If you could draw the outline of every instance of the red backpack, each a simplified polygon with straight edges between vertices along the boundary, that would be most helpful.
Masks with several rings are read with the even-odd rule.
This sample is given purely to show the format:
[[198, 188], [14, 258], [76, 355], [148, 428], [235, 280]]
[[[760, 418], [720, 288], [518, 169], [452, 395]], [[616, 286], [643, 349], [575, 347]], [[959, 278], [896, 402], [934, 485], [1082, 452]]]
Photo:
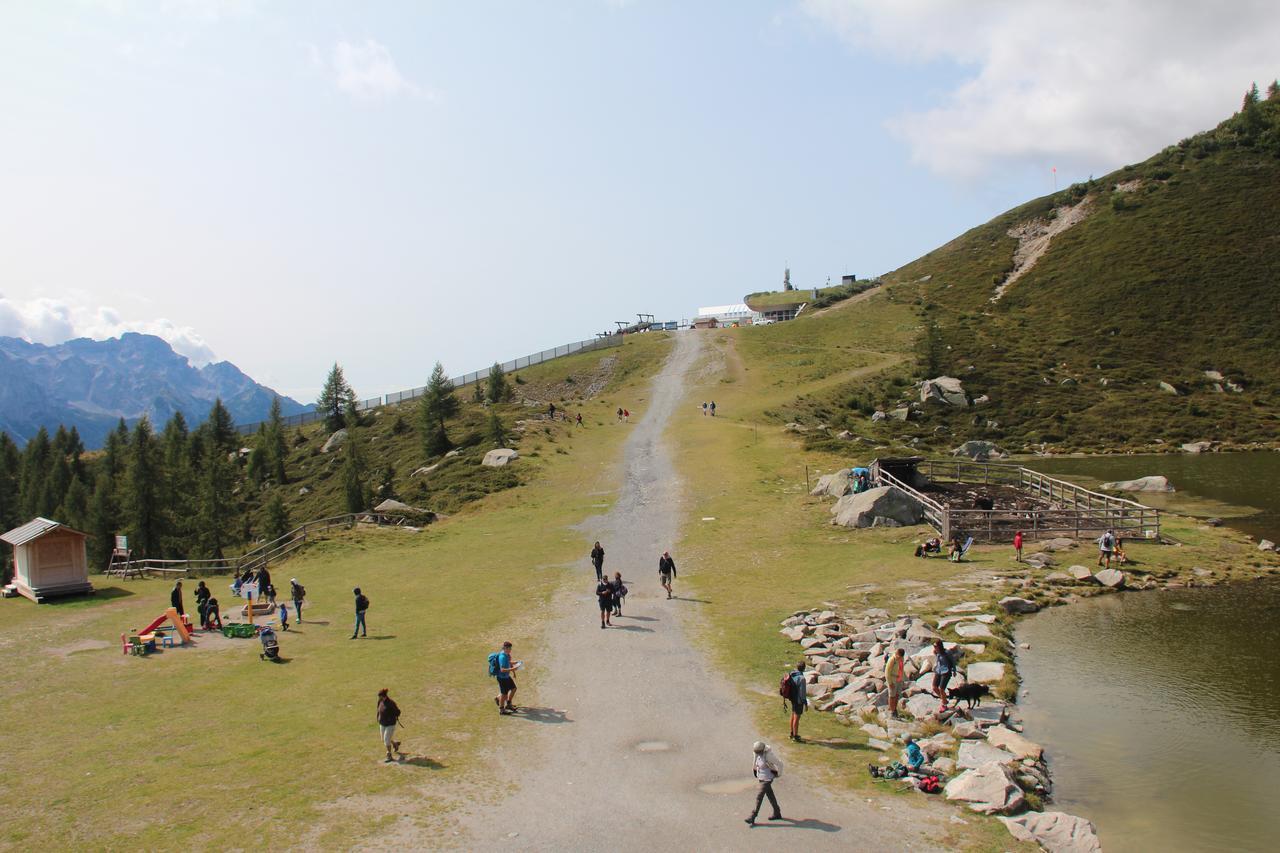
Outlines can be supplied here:
[[791, 700], [793, 697], [794, 685], [789, 672], [782, 677], [779, 686], [779, 695], [785, 700]]

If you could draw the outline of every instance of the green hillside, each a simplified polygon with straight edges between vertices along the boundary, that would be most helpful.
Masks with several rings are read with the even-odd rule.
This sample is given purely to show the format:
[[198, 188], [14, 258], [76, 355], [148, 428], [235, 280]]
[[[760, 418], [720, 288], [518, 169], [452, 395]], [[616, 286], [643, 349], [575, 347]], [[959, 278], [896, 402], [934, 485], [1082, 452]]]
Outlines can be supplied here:
[[[868, 388], [845, 386], [800, 402], [779, 414], [871, 434], [888, 432], [923, 445], [953, 445], [968, 438], [989, 438], [1010, 450], [1157, 449], [1206, 438], [1229, 446], [1275, 442], [1280, 420], [1280, 232], [1280, 92], [1207, 131], [1165, 149], [1148, 160], [1015, 208], [884, 277], [895, 300], [915, 306], [919, 320], [915, 368], [884, 374]], [[869, 424], [868, 414], [920, 401], [912, 382], [940, 375], [959, 377], [970, 400], [987, 394], [990, 401], [974, 408], [926, 404], [908, 423]], [[1078, 218], [1077, 223], [1053, 236], [1044, 254], [992, 301], [1016, 267], [1017, 228], [1042, 232]]]

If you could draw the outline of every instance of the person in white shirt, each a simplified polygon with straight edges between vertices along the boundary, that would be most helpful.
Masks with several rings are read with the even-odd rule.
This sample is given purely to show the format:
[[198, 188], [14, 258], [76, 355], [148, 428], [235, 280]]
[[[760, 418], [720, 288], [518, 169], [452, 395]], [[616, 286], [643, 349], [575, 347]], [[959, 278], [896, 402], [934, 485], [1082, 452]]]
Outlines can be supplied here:
[[772, 788], [773, 782], [781, 773], [780, 763], [763, 741], [758, 741], [753, 744], [754, 761], [753, 773], [758, 782], [758, 788], [753, 812], [744, 822], [753, 827], [763, 801], [767, 797], [773, 809], [773, 813], [768, 820], [783, 820], [779, 805]]

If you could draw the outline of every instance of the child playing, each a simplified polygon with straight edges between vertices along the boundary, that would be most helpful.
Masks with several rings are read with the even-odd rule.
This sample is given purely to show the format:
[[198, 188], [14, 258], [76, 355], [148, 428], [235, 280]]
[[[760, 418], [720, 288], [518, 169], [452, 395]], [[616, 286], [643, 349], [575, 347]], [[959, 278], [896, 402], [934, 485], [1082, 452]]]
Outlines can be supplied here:
[[281, 602], [279, 605], [279, 610], [281, 629], [286, 632], [289, 629], [287, 604]]

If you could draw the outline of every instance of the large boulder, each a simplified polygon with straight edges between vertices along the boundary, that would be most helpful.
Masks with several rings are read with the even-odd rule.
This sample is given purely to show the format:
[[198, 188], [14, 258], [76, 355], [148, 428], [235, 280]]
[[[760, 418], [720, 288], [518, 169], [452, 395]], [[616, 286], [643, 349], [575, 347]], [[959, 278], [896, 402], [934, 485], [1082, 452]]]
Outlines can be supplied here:
[[926, 380], [921, 384], [920, 399], [921, 403], [935, 402], [954, 407], [966, 407], [970, 404], [962, 386], [961, 380], [952, 377], [940, 376], [934, 379]]
[[999, 600], [999, 604], [1007, 614], [1024, 614], [1037, 612], [1040, 609], [1038, 604], [1031, 600], [1024, 598], [1012, 596], [1008, 596]]
[[857, 494], [842, 496], [832, 508], [832, 524], [852, 528], [866, 528], [874, 526], [907, 526], [919, 524], [923, 519], [923, 505], [915, 498], [906, 492], [894, 486], [882, 486]]
[[936, 697], [926, 693], [918, 693], [906, 701], [906, 709], [914, 719], [921, 720], [931, 718], [939, 710], [940, 702]]
[[992, 726], [987, 733], [988, 744], [1007, 750], [1017, 758], [1038, 760], [1042, 757], [1043, 751], [1042, 747], [1010, 729], [1003, 726]]
[[1093, 574], [1091, 569], [1085, 566], [1079, 565], [1072, 565], [1067, 569], [1067, 573], [1078, 582], [1085, 582], [1093, 579]]
[[321, 448], [321, 453], [329, 453], [343, 445], [346, 441], [349, 435], [347, 429], [343, 428], [338, 430], [331, 434]]
[[971, 810], [984, 814], [1006, 814], [1020, 810], [1025, 803], [1025, 796], [1010, 770], [1001, 764], [993, 761], [976, 768], [968, 770], [948, 782], [944, 790], [947, 800], [965, 802]]
[[1155, 475], [1128, 480], [1103, 483], [1101, 488], [1105, 490], [1139, 492], [1171, 492], [1175, 490], [1166, 477]]
[[1209, 452], [1213, 446], [1211, 442], [1202, 440], [1200, 441], [1185, 443], [1181, 445], [1181, 449], [1185, 452], [1192, 453], [1198, 453]]
[[975, 461], [986, 461], [990, 459], [1005, 458], [1007, 455], [1005, 451], [992, 442], [981, 440], [968, 440], [950, 452], [952, 456], [969, 458]]
[[485, 466], [494, 467], [503, 467], [520, 456], [514, 449], [504, 448], [488, 451], [483, 458], [481, 464]]
[[1259, 541], [1258, 546], [1258, 550], [1263, 551], [1276, 551], [1277, 547], [1275, 543], [1270, 540], [1264, 538]]
[[970, 664], [966, 670], [966, 681], [973, 683], [993, 683], [1001, 681], [1005, 674], [1005, 664], [1001, 662], [985, 661]]
[[1015, 764], [1018, 759], [1013, 753], [992, 745], [985, 740], [965, 740], [960, 744], [957, 756], [957, 764], [959, 768], [966, 769], [977, 768], [993, 762], [1001, 765], [1008, 766]]
[[1126, 577], [1122, 571], [1115, 569], [1105, 569], [1096, 573], [1094, 577], [1097, 582], [1106, 587], [1116, 589], [1122, 588], [1125, 584]]
[[959, 636], [966, 638], [990, 638], [994, 636], [990, 630], [985, 624], [975, 622], [956, 625], [954, 629]]
[[810, 491], [811, 496], [827, 496], [840, 498], [849, 493], [851, 486], [851, 469], [845, 468], [830, 474], [820, 476], [814, 488]]
[[1083, 818], [1056, 811], [1042, 812], [1029, 812], [1013, 817], [1000, 817], [1012, 836], [1019, 840], [1038, 844], [1048, 853], [1101, 853], [1102, 848], [1094, 824]]

